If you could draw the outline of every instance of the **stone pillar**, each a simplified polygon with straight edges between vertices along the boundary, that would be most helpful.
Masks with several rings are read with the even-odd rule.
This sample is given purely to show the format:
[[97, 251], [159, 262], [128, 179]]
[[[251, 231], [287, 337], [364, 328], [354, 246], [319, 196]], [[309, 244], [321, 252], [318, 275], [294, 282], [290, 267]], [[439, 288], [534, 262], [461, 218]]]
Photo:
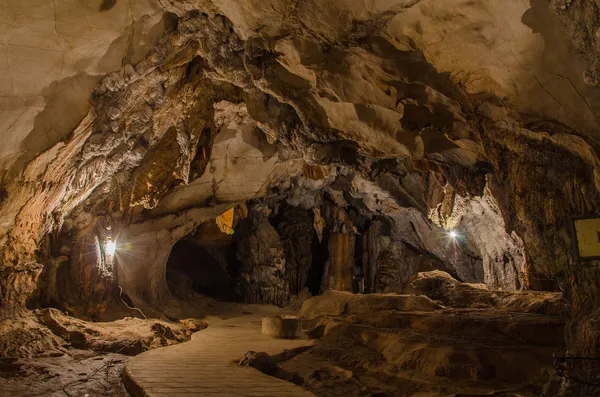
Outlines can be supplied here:
[[326, 265], [323, 280], [323, 290], [331, 289], [341, 291], [352, 291], [352, 283], [355, 265], [354, 261], [355, 245], [355, 234], [352, 223], [343, 207], [333, 209], [333, 227], [329, 242], [329, 259]]
[[364, 293], [372, 293], [376, 291], [377, 259], [380, 253], [382, 246], [381, 236], [382, 223], [379, 221], [372, 221], [363, 237], [363, 259], [364, 281]]

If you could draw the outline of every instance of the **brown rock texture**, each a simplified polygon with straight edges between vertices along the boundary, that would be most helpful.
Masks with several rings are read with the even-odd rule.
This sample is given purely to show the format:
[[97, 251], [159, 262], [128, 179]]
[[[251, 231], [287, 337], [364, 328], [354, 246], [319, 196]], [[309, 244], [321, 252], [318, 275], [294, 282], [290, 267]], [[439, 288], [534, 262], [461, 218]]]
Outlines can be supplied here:
[[237, 282], [238, 294], [248, 303], [272, 303], [283, 306], [287, 302], [290, 291], [289, 280], [284, 276], [286, 271], [286, 255], [279, 236], [276, 230], [269, 222], [261, 208], [255, 208], [247, 219], [243, 220], [237, 229], [235, 235], [238, 259], [241, 264]]
[[[421, 273], [410, 282], [414, 285], [423, 287], [445, 282], [446, 286], [434, 287], [429, 291], [438, 291], [437, 298], [444, 302], [444, 306], [437, 305], [425, 296], [380, 294], [356, 295], [341, 292], [310, 298], [303, 306], [303, 327], [306, 333], [318, 337], [320, 342], [313, 347], [287, 356], [279, 366], [304, 378], [304, 385], [315, 394], [326, 396], [350, 395], [437, 396], [511, 396], [555, 395], [556, 390], [550, 388], [547, 383], [554, 373], [551, 355], [563, 342], [565, 317], [536, 309], [561, 306], [557, 294], [534, 292], [522, 293], [504, 291], [503, 298], [496, 297], [483, 286], [475, 287], [458, 282], [443, 272]], [[473, 300], [462, 292], [471, 289], [478, 290], [482, 301]], [[482, 305], [485, 293], [496, 306]], [[543, 300], [554, 303], [544, 306], [539, 305]], [[419, 292], [428, 292], [426, 287]], [[505, 385], [501, 390], [497, 384]]]

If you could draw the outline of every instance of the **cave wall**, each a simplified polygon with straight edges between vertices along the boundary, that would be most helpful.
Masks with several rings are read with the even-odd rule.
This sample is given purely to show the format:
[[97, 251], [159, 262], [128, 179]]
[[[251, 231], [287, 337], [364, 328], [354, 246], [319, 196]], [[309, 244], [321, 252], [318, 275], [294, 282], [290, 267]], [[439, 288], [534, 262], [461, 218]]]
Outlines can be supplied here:
[[[595, 213], [600, 184], [598, 162], [598, 158], [594, 149], [585, 139], [571, 133], [569, 129], [561, 125], [543, 126], [551, 132], [540, 131], [536, 133], [513, 125], [484, 123], [487, 148], [494, 165], [499, 169], [497, 176], [499, 181], [495, 195], [505, 198], [503, 213], [507, 214], [507, 225], [517, 231], [526, 244], [531, 266], [535, 272], [548, 275], [566, 271], [571, 267], [572, 261], [571, 253], [570, 218]], [[511, 130], [510, 138], [503, 135], [507, 129]]]
[[421, 252], [402, 242], [392, 242], [389, 238], [384, 240], [384, 244], [387, 243], [387, 248], [383, 249], [377, 257], [377, 260], [373, 291], [384, 293], [400, 293], [413, 276], [420, 272], [443, 269], [444, 270], [449, 270], [447, 266], [440, 261], [432, 257], [425, 252]]
[[[552, 132], [533, 133], [529, 130], [514, 127], [512, 136], [500, 144], [500, 134], [506, 132], [507, 125], [487, 125], [483, 128], [489, 137], [488, 144], [496, 166], [502, 170], [498, 172], [499, 183], [495, 187], [497, 196], [505, 198], [503, 210], [507, 223], [522, 236], [527, 252], [527, 282], [533, 286], [546, 284], [551, 277], [572, 303], [572, 318], [566, 329], [566, 346], [571, 354], [583, 357], [595, 357], [598, 353], [600, 330], [597, 323], [598, 300], [595, 292], [600, 285], [598, 261], [576, 262], [572, 255], [573, 244], [570, 224], [572, 217], [597, 214], [600, 190], [599, 165], [597, 151], [586, 139], [575, 135], [566, 126], [553, 124], [545, 128]], [[592, 363], [569, 363], [569, 372], [573, 379], [565, 384], [565, 393], [592, 393], [597, 393], [599, 388], [589, 381], [597, 375], [597, 367]]]
[[116, 256], [117, 266], [118, 283], [136, 306], [144, 306], [149, 305], [157, 307], [167, 306], [169, 301], [172, 297], [168, 289], [166, 278], [166, 271], [167, 263], [171, 250], [175, 243], [197, 228], [202, 223], [214, 218], [226, 210], [229, 206], [219, 206], [211, 208], [193, 209], [174, 215], [170, 215], [155, 219], [136, 222], [121, 228], [117, 237], [118, 245]]
[[[452, 241], [444, 228], [430, 223], [426, 217], [414, 210], [404, 211], [395, 218], [379, 215], [365, 208], [360, 209], [352, 206], [336, 193], [344, 190], [344, 182], [337, 181], [331, 184], [317, 208], [308, 209], [269, 198], [251, 201], [255, 208], [234, 233], [238, 260], [244, 264], [237, 280], [239, 300], [253, 302], [266, 302], [273, 298], [279, 305], [308, 287], [309, 277], [321, 285], [312, 292], [317, 293], [328, 289], [366, 293], [377, 292], [401, 292], [408, 281], [420, 271], [442, 270], [469, 282], [484, 283], [485, 263], [493, 276], [504, 275], [506, 263], [503, 257], [482, 257], [482, 252], [476, 247], [471, 251], [466, 245], [480, 243], [476, 238], [470, 243]], [[509, 249], [503, 246], [506, 233], [500, 214], [494, 213], [501, 221], [495, 225], [478, 212], [468, 220], [472, 233], [491, 233], [497, 252], [503, 255], [510, 255]], [[520, 289], [518, 274], [514, 272], [504, 278], [512, 281], [512, 285], [499, 285], [494, 279], [488, 284], [491, 288]], [[461, 216], [472, 216], [469, 212], [456, 211], [453, 215], [463, 222]], [[467, 241], [468, 236], [462, 235], [461, 240]], [[289, 287], [288, 294], [280, 292]], [[256, 284], [255, 291], [248, 284]], [[278, 291], [275, 297], [271, 291]], [[294, 201], [293, 195], [287, 198]]]

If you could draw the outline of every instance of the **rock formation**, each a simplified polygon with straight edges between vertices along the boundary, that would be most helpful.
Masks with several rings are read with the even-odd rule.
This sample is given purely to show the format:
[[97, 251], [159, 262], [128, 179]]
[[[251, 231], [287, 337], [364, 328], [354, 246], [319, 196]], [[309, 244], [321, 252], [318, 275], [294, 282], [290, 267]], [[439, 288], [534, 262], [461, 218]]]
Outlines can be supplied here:
[[[232, 295], [243, 301], [283, 305], [306, 288], [316, 293], [328, 289], [361, 292], [400, 292], [417, 272], [441, 270], [464, 282], [485, 284], [491, 290], [560, 290], [572, 306], [572, 317], [566, 326], [565, 343], [569, 355], [600, 357], [598, 261], [579, 263], [573, 255], [571, 218], [598, 214], [600, 199], [600, 164], [597, 139], [600, 128], [600, 2], [589, 0], [362, 1], [352, 0], [146, 0], [133, 2], [100, 0], [89, 2], [51, 2], [37, 7], [9, 0], [0, 19], [4, 27], [0, 162], [0, 319], [15, 316], [27, 308], [56, 306], [86, 318], [97, 318], [125, 296], [132, 305], [168, 315], [175, 299], [167, 281], [167, 265], [173, 247], [230, 208], [237, 208], [233, 236], [206, 249], [231, 280]], [[570, 362], [559, 390], [564, 396], [598, 393], [595, 362]]]

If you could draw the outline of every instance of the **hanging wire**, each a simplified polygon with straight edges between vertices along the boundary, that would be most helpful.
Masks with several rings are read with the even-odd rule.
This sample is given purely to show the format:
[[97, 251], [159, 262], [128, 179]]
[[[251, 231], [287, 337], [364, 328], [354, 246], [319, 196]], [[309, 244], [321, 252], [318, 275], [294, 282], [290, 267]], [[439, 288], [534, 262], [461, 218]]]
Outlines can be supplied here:
[[143, 316], [146, 321], [147, 319], [147, 318], [145, 314], [138, 308], [129, 306], [123, 299], [122, 296], [123, 290], [121, 286], [117, 285], [120, 291], [119, 297], [120, 299], [126, 307], [132, 310], [136, 310]]

